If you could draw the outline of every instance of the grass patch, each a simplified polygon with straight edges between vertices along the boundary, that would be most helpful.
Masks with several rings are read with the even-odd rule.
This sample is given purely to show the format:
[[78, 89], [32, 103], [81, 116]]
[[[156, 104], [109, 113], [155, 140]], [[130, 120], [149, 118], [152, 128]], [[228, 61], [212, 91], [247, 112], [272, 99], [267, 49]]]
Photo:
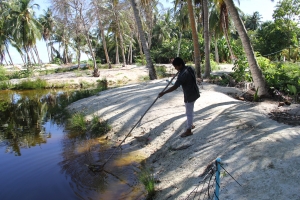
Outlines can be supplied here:
[[79, 133], [90, 132], [92, 135], [92, 137], [98, 137], [105, 134], [111, 130], [111, 127], [106, 120], [103, 120], [94, 114], [91, 120], [92, 121], [87, 121], [83, 112], [78, 112], [71, 115], [71, 116], [68, 120], [68, 126], [67, 126], [69, 130], [79, 132]]
[[83, 132], [87, 130], [87, 124], [83, 113], [80, 112], [78, 113], [73, 114], [69, 120], [68, 121], [68, 127], [69, 129], [78, 131]]
[[0, 81], [2, 81], [7, 80], [6, 71], [6, 69], [2, 66], [0, 64]]
[[142, 169], [138, 175], [138, 178], [140, 182], [144, 185], [147, 192], [147, 200], [151, 200], [154, 199], [155, 193], [156, 195], [155, 186], [155, 180], [153, 175], [150, 169], [148, 168], [142, 168]]
[[141, 81], [149, 81], [150, 79], [150, 77], [148, 76], [139, 76], [138, 80]]
[[13, 87], [11, 83], [8, 81], [0, 81], [0, 90], [4, 90], [9, 89]]
[[55, 73], [61, 73], [69, 71], [69, 69], [67, 68], [57, 68], [56, 70], [55, 68]]
[[34, 81], [27, 79], [29, 80], [24, 80], [17, 84], [12, 87], [15, 89], [23, 90], [30, 89], [42, 89], [47, 88], [47, 83], [46, 81], [39, 78], [35, 80], [32, 80]]

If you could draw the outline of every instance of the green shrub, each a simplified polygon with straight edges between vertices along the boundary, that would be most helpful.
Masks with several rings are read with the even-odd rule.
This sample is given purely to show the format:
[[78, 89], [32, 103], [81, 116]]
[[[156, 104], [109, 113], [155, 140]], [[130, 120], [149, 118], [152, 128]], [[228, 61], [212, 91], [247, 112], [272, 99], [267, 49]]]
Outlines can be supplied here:
[[[211, 70], [211, 71], [215, 71], [220, 70], [220, 67], [214, 60], [210, 60]], [[204, 64], [204, 66], [205, 66], [205, 65]]]
[[29, 68], [25, 70], [16, 71], [11, 74], [8, 75], [8, 79], [18, 79], [32, 77], [33, 73], [33, 69], [31, 68]]
[[61, 73], [69, 71], [69, 69], [67, 68], [57, 68], [56, 70], [55, 68], [55, 73]]
[[[212, 71], [220, 70], [220, 66], [213, 60], [211, 58], [210, 62], [211, 70]], [[202, 71], [203, 74], [205, 70], [205, 60], [201, 67]]]
[[58, 64], [58, 65], [62, 64], [62, 62], [60, 58], [54, 58], [51, 63], [54, 64]]
[[13, 86], [9, 83], [11, 82], [5, 81], [0, 81], [0, 90], [4, 90], [9, 89]]
[[39, 78], [35, 80], [32, 80], [34, 81], [27, 79], [29, 80], [24, 80], [14, 86], [14, 89], [18, 89], [22, 90], [29, 89], [42, 89], [47, 87], [47, 83], [46, 81]]
[[300, 91], [300, 84], [299, 80], [300, 74], [300, 69], [298, 65], [291, 63], [278, 63], [275, 65], [269, 65], [269, 67], [265, 68], [264, 67], [263, 73], [265, 77], [267, 83], [269, 87], [273, 87], [278, 90], [283, 92], [288, 93], [288, 85], [294, 85], [296, 89], [296, 91]]
[[6, 71], [4, 67], [2, 66], [0, 66], [0, 81], [2, 81], [7, 80]]
[[98, 117], [95, 115], [93, 115], [93, 117], [90, 123], [89, 129], [90, 129], [92, 133], [94, 133], [98, 136], [104, 135], [105, 134], [109, 131], [111, 130], [111, 126], [109, 125], [107, 121], [103, 120], [102, 120]]
[[139, 76], [138, 80], [139, 78], [139, 81], [149, 81], [150, 79], [150, 77], [148, 76]]
[[252, 78], [249, 69], [249, 65], [247, 60], [245, 56], [246, 55], [240, 55], [238, 59], [236, 61], [235, 59], [233, 70], [235, 71], [231, 74], [235, 81], [237, 82], [241, 82], [245, 81], [252, 82]]
[[97, 89], [100, 89], [102, 92], [102, 90], [106, 90], [108, 87], [108, 83], [106, 79], [100, 79], [102, 80], [97, 80]]
[[68, 127], [72, 130], [74, 130], [78, 131], [83, 132], [87, 130], [87, 126], [85, 118], [83, 113], [79, 112], [74, 114], [73, 114], [69, 120], [68, 119], [69, 124], [68, 122]]
[[137, 66], [141, 66], [146, 64], [146, 60], [144, 55], [140, 55], [136, 57], [135, 57], [134, 61], [135, 59], [135, 63]]
[[97, 66], [99, 69], [109, 69], [109, 65], [108, 64], [104, 64], [98, 63]]
[[159, 78], [163, 78], [167, 76], [166, 71], [166, 67], [164, 66], [155, 66], [156, 73], [158, 77]]

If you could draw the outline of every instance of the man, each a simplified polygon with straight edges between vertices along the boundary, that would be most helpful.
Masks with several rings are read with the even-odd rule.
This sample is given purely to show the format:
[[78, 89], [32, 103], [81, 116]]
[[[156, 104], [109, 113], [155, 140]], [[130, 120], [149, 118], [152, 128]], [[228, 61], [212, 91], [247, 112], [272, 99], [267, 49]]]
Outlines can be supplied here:
[[194, 104], [196, 100], [200, 97], [199, 90], [198, 85], [197, 87], [195, 72], [193, 68], [187, 66], [186, 67], [184, 62], [181, 58], [177, 57], [172, 62], [172, 63], [175, 68], [179, 73], [177, 79], [177, 80], [174, 85], [165, 91], [158, 94], [159, 99], [161, 97], [165, 94], [171, 92], [175, 90], [180, 86], [182, 86], [184, 95], [184, 99], [186, 111], [187, 121], [187, 127], [186, 131], [182, 134], [181, 133], [181, 137], [185, 137], [190, 136], [193, 134], [191, 130], [196, 126], [193, 125], [194, 109]]

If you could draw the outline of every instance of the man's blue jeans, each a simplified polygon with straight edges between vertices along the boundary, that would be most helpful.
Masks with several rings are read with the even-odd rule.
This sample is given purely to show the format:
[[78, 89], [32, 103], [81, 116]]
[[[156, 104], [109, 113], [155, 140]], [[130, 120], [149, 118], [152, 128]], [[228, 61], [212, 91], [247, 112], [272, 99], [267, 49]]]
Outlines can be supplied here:
[[186, 112], [187, 120], [187, 129], [192, 129], [194, 114], [194, 105], [195, 101], [193, 102], [189, 102], [185, 103]]

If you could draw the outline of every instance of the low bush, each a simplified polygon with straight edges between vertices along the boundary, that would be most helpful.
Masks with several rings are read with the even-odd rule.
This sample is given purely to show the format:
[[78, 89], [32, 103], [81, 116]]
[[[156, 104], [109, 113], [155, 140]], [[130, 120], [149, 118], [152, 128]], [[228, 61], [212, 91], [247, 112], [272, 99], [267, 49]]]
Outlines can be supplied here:
[[[282, 92], [286, 94], [292, 94], [293, 96], [297, 96], [300, 90], [300, 68], [299, 64], [286, 62], [281, 62], [275, 63], [264, 57], [258, 55], [256, 58], [264, 76], [268, 86], [270, 89], [275, 90]], [[235, 62], [234, 67], [234, 72], [232, 75], [236, 82], [248, 81], [252, 83], [251, 71], [250, 73], [248, 62], [245, 56], [240, 58]]]
[[94, 115], [89, 125], [89, 128], [93, 134], [96, 134], [96, 136], [100, 136], [105, 134], [106, 133], [111, 130], [111, 127], [106, 120], [101, 120], [98, 116]]
[[6, 71], [4, 67], [0, 65], [0, 81], [2, 81], [7, 80]]
[[163, 78], [167, 76], [166, 69], [166, 67], [162, 65], [163, 66], [155, 66], [156, 73], [158, 77], [159, 78]]
[[11, 89], [12, 87], [13, 86], [9, 83], [11, 82], [5, 81], [0, 81], [0, 90], [2, 90]]
[[46, 81], [39, 78], [35, 80], [24, 80], [19, 83], [15, 85], [14, 84], [14, 89], [24, 90], [27, 89], [42, 89], [47, 87], [47, 83]]

